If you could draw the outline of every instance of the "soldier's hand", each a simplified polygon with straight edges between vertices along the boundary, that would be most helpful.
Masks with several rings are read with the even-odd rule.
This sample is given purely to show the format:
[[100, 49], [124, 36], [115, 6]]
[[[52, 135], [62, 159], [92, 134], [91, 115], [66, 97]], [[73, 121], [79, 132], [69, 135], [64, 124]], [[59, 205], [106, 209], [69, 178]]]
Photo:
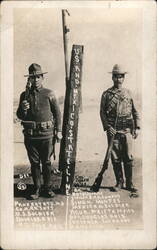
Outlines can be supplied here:
[[137, 138], [139, 134], [139, 130], [137, 129], [136, 129], [133, 134], [133, 139], [136, 139]]
[[60, 175], [61, 174], [60, 170], [56, 169], [58, 168], [52, 167], [52, 173], [55, 175]]
[[107, 131], [111, 136], [116, 134], [117, 131], [112, 127], [109, 127]]
[[29, 101], [28, 103], [27, 100], [24, 100], [21, 104], [22, 109], [25, 111], [29, 109], [30, 107]]
[[56, 138], [57, 136], [57, 142], [61, 142], [60, 141], [62, 138], [62, 132], [57, 132]]

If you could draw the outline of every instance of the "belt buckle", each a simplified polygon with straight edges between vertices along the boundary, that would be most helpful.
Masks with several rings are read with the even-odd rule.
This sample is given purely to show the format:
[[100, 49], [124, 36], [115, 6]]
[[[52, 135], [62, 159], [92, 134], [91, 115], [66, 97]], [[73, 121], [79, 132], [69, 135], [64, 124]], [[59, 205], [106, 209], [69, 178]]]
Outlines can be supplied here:
[[41, 122], [41, 128], [45, 128], [46, 130], [47, 126], [47, 123], [45, 122]]
[[33, 135], [33, 130], [31, 129], [27, 129], [27, 133], [30, 135]]
[[52, 123], [53, 122], [49, 121], [47, 123], [47, 128], [51, 128], [52, 127]]

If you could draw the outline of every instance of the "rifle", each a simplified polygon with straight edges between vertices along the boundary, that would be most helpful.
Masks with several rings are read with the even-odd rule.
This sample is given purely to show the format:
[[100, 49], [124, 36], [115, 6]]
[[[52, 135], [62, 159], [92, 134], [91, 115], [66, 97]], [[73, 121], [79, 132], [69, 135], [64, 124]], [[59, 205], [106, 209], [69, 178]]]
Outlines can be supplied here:
[[[101, 170], [98, 174], [95, 180], [93, 185], [91, 186], [90, 190], [94, 192], [98, 192], [100, 188], [102, 182], [103, 176], [103, 175], [105, 171], [108, 167], [108, 165], [112, 149], [114, 139], [115, 135], [113, 134], [110, 139], [110, 141], [106, 152], [105, 159], [104, 158], [103, 166]], [[117, 108], [117, 114], [114, 127], [116, 129], [117, 122], [118, 118], [119, 108], [119, 101], [118, 99]]]
[[113, 134], [110, 140], [110, 142], [107, 149], [105, 157], [103, 164], [103, 166], [101, 170], [98, 174], [95, 180], [93, 185], [91, 186], [90, 190], [94, 192], [98, 192], [101, 184], [102, 183], [103, 175], [105, 171], [106, 170], [107, 170], [110, 157], [113, 144], [114, 139], [114, 135]]
[[[28, 77], [25, 91], [25, 100], [27, 100], [28, 102], [30, 92], [31, 84], [29, 77]], [[27, 110], [24, 111], [25, 115], [27, 115]]]
[[31, 83], [29, 77], [28, 78], [26, 86], [25, 95], [25, 100], [28, 100], [29, 96], [29, 92], [31, 87]]

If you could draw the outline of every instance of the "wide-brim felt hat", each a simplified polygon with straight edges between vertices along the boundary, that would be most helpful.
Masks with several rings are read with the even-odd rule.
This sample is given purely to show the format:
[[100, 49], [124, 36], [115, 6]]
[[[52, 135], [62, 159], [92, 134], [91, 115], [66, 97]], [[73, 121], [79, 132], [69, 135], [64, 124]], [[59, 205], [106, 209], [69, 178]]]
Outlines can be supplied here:
[[38, 64], [34, 63], [30, 65], [28, 70], [29, 72], [29, 74], [25, 75], [24, 76], [24, 77], [28, 77], [32, 76], [41, 75], [48, 73], [49, 72], [42, 72], [41, 66]]
[[107, 73], [116, 74], [126, 74], [129, 72], [125, 71], [125, 70], [123, 66], [118, 64], [115, 64], [113, 67], [112, 71]]

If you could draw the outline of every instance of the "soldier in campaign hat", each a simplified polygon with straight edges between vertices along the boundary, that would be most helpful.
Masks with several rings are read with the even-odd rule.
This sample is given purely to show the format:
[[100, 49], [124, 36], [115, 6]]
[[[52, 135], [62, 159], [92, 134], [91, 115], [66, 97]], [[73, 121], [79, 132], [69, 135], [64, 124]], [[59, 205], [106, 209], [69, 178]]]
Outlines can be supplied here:
[[54, 129], [56, 129], [56, 137], [59, 141], [62, 137], [61, 128], [61, 114], [58, 102], [53, 91], [49, 89], [43, 87], [44, 74], [48, 72], [43, 72], [39, 64], [34, 63], [29, 66], [29, 74], [25, 75], [28, 79], [27, 83], [26, 90], [21, 94], [19, 104], [17, 111], [17, 117], [22, 120], [23, 129], [24, 137], [24, 142], [27, 152], [28, 156], [31, 166], [31, 171], [34, 184], [34, 191], [30, 198], [34, 200], [39, 198], [41, 190], [41, 165], [42, 169], [43, 177], [45, 193], [47, 197], [53, 197], [54, 195], [52, 190], [51, 175], [52, 168], [51, 163], [51, 157], [54, 151]]
[[128, 89], [122, 87], [125, 77], [127, 73], [121, 65], [115, 64], [113, 67], [111, 74], [112, 74], [113, 86], [102, 93], [100, 111], [100, 115], [104, 131], [108, 131], [107, 132], [108, 143], [110, 143], [112, 137], [114, 137], [112, 149], [111, 154], [111, 159], [116, 180], [116, 184], [114, 188], [115, 191], [118, 191], [124, 187], [124, 183], [123, 168], [124, 166], [125, 184], [125, 188], [133, 193], [137, 191], [133, 184], [132, 176], [133, 164], [132, 143], [132, 139], [137, 138], [140, 127], [139, 120], [139, 114], [136, 109], [131, 93]]

